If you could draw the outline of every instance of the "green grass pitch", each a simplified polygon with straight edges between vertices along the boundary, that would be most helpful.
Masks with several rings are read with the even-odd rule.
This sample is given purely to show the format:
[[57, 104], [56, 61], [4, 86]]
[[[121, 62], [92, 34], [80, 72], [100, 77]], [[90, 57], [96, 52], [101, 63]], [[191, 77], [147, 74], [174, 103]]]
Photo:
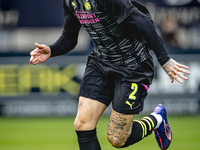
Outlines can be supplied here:
[[[76, 139], [76, 135], [74, 130], [73, 123], [74, 117], [56, 118], [4, 118], [0, 117], [0, 150], [78, 150], [78, 144]], [[169, 149], [170, 150], [200, 150], [200, 131], [199, 127], [200, 123], [200, 115], [195, 116], [169, 116], [168, 120], [172, 129], [173, 133], [173, 140]], [[116, 150], [108, 143], [106, 135], [109, 118], [104, 116], [100, 120], [97, 127], [98, 136], [102, 149], [103, 150]], [[138, 143], [132, 146], [122, 149], [125, 150], [159, 150], [159, 148], [154, 137], [154, 133], [152, 135], [144, 139]], [[135, 118], [140, 120], [141, 115]]]

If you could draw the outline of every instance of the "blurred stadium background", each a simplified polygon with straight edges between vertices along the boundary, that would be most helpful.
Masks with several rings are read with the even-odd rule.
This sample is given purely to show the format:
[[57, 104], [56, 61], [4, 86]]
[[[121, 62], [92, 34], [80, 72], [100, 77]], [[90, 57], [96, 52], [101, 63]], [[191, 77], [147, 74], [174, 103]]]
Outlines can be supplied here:
[[[43, 43], [48, 45], [52, 43], [60, 36], [63, 27], [64, 17], [62, 6], [62, 0], [0, 0], [0, 150], [29, 150], [33, 149], [42, 150], [69, 149], [73, 150], [78, 149], [75, 133], [73, 127], [73, 119], [76, 115], [78, 98], [77, 94], [84, 70], [88, 55], [93, 48], [93, 44], [85, 30], [81, 30], [77, 47], [67, 55], [52, 58], [42, 64], [34, 66], [29, 64], [29, 52], [34, 49], [34, 42]], [[145, 102], [144, 110], [141, 115], [149, 114], [157, 103], [161, 103], [167, 108], [174, 130], [175, 136], [174, 144], [169, 148], [172, 150], [185, 149], [196, 150], [200, 148], [198, 136], [200, 132], [197, 125], [200, 120], [200, 25], [200, 0], [137, 0], [146, 6], [150, 10], [159, 34], [162, 38], [165, 44], [167, 50], [172, 58], [190, 67], [191, 74], [188, 81], [181, 85], [176, 82], [171, 85], [170, 80], [155, 60], [155, 79], [150, 89], [149, 94]], [[113, 149], [106, 140], [106, 130], [111, 108], [110, 106], [105, 112], [98, 126], [100, 142], [102, 142], [102, 149], [107, 150]], [[153, 136], [140, 143], [136, 144], [135, 148], [142, 149], [158, 149]]]

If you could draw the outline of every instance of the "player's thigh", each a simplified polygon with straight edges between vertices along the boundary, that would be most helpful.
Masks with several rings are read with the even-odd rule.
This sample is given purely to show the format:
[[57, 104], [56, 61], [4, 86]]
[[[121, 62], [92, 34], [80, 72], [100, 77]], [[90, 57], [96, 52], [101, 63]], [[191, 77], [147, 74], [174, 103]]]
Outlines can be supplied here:
[[133, 121], [135, 115], [131, 114], [130, 115], [119, 113], [114, 110], [112, 110], [109, 123], [107, 134], [107, 137], [111, 144], [116, 147], [120, 147], [124, 145], [127, 139], [131, 133], [132, 129], [132, 125]]
[[74, 124], [75, 130], [79, 131], [86, 130], [91, 130], [95, 128], [97, 123], [99, 119], [103, 113], [104, 111], [107, 107], [106, 105], [96, 100], [91, 99], [83, 97], [79, 97], [79, 102], [77, 115]]

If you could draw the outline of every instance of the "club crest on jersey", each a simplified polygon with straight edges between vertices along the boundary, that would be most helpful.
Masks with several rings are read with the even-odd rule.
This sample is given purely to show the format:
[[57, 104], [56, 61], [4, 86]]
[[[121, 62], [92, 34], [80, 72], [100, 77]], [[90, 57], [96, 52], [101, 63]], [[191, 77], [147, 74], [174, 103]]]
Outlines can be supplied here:
[[87, 2], [89, 1], [85, 2], [84, 7], [88, 10], [92, 9], [91, 8], [91, 6], [89, 2]]

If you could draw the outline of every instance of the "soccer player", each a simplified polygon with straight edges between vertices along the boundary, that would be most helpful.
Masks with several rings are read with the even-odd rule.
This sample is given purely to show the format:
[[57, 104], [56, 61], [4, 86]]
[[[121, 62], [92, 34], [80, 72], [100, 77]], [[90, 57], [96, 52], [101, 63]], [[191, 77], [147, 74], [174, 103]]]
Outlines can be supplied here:
[[160, 104], [155, 107], [153, 112], [149, 116], [145, 117], [138, 121], [134, 119], [135, 114], [139, 114], [143, 109], [143, 103], [153, 79], [154, 73], [154, 67], [152, 57], [150, 51], [154, 52], [160, 64], [171, 80], [171, 82], [177, 81], [182, 84], [183, 82], [181, 79], [187, 80], [188, 78], [181, 73], [190, 74], [190, 72], [184, 69], [189, 69], [189, 67], [178, 63], [170, 57], [166, 51], [160, 38], [156, 33], [152, 19], [148, 11], [145, 7], [134, 1], [128, 0], [64, 0], [65, 22], [63, 32], [56, 42], [50, 46], [42, 45], [35, 43], [36, 49], [31, 52], [30, 63], [35, 64], [41, 63], [45, 61], [50, 57], [66, 54], [76, 46], [78, 34], [81, 27], [85, 28], [89, 34], [95, 46], [95, 47], [88, 59], [87, 64], [80, 88], [79, 95], [79, 105], [77, 114], [74, 125], [77, 135], [80, 150], [100, 150], [101, 148], [96, 135], [96, 126], [99, 119], [106, 108], [112, 101], [112, 110], [108, 127], [107, 138], [112, 145], [117, 148], [121, 148], [129, 146], [141, 140], [145, 137], [150, 135], [154, 130], [158, 144], [161, 149], [167, 149], [171, 143], [172, 133], [167, 120], [167, 113], [165, 108]]

